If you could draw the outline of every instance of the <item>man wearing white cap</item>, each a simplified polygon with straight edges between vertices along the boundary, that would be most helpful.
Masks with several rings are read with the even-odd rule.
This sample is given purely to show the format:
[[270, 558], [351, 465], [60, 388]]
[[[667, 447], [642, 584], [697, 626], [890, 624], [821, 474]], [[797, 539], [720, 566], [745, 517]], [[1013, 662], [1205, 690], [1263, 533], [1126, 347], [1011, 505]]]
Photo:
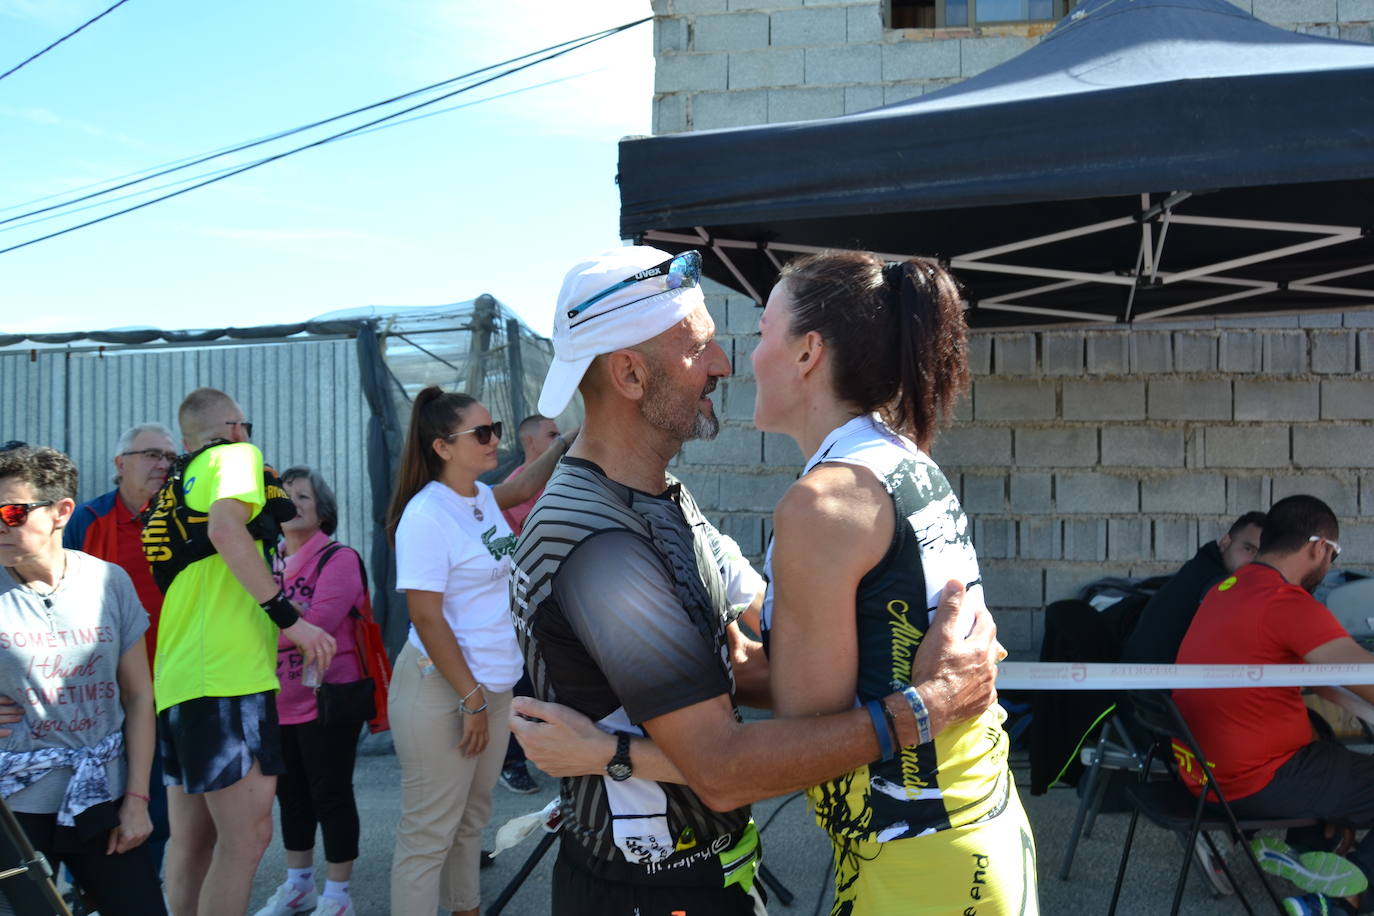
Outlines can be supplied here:
[[[667, 464], [688, 438], [713, 438], [719, 427], [709, 395], [730, 370], [699, 288], [700, 256], [695, 250], [676, 256], [648, 247], [624, 247], [587, 260], [570, 270], [561, 289], [554, 329], [555, 357], [538, 404], [541, 415], [558, 416], [578, 389], [587, 407], [585, 425], [528, 519], [514, 558], [511, 607], [537, 699], [515, 698], [512, 730], [525, 741], [565, 741], [579, 750], [561, 755], [563, 840], [553, 879], [554, 916], [668, 916], [675, 911], [724, 916], [765, 912], [755, 875], [760, 849], [748, 802], [817, 784], [880, 758], [880, 738], [868, 710], [742, 725], [734, 702], [768, 706], [766, 669], [758, 646], [739, 635], [716, 560], [720, 538], [684, 487], [666, 473]], [[923, 686], [933, 731], [985, 709], [993, 699], [992, 626], [982, 619], [972, 638], [955, 645], [944, 628], [933, 626], [915, 661], [912, 683]], [[921, 743], [915, 715], [899, 715], [891, 724], [903, 746]], [[946, 595], [942, 614], [958, 600]]]

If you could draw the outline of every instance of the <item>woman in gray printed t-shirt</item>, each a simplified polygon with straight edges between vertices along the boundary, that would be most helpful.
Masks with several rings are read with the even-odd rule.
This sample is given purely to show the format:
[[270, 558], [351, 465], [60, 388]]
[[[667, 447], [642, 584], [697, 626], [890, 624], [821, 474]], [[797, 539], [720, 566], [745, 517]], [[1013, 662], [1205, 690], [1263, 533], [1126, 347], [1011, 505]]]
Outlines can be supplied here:
[[[77, 472], [69, 457], [49, 447], [22, 447], [0, 453], [0, 631], [0, 693], [16, 702], [23, 718], [0, 736], [0, 792], [32, 843], [55, 867], [64, 863], [93, 908], [105, 916], [166, 914], [158, 878], [145, 842], [152, 829], [147, 808], [154, 735], [153, 694], [143, 636], [149, 622], [127, 574], [115, 565], [61, 546], [62, 531], [75, 507]], [[17, 913], [33, 912], [44, 903], [36, 884], [23, 878], [0, 881], [0, 894]], [[0, 842], [0, 868], [16, 864], [18, 854]]]

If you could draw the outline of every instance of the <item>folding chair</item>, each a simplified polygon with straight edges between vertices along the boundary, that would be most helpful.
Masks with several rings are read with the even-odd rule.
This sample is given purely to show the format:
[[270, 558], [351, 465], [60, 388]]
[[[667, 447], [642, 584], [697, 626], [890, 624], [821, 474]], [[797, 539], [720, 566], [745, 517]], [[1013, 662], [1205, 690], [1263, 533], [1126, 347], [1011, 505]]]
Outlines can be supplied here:
[[[1168, 782], [1135, 782], [1126, 786], [1126, 792], [1134, 807], [1121, 857], [1108, 915], [1115, 913], [1140, 813], [1158, 825], [1185, 838], [1183, 856], [1170, 914], [1177, 915], [1193, 855], [1194, 844], [1200, 833], [1233, 886], [1247, 913], [1255, 912], [1206, 831], [1226, 830], [1243, 849], [1278, 914], [1284, 913], [1281, 901], [1266, 879], [1245, 838], [1245, 831], [1306, 826], [1318, 823], [1316, 818], [1238, 819], [1216, 783], [1208, 759], [1167, 691], [1130, 691], [1134, 721], [1152, 737], [1143, 774], [1148, 774], [1149, 763], [1163, 750], [1163, 756], [1174, 778]], [[1203, 793], [1195, 798], [1181, 782], [1171, 747], [1171, 739], [1176, 739], [1193, 755], [1194, 763], [1202, 769]], [[1209, 810], [1208, 801], [1213, 800], [1214, 807]]]
[[[1080, 838], [1091, 838], [1092, 830], [1110, 781], [1110, 771], [1134, 772], [1139, 775], [1146, 772], [1146, 754], [1138, 749], [1123, 721], [1120, 712], [1114, 710], [1103, 723], [1096, 746], [1083, 749], [1082, 760], [1086, 767], [1080, 799], [1059, 875], [1060, 880], [1067, 880]], [[1157, 763], [1154, 774], [1169, 775]]]

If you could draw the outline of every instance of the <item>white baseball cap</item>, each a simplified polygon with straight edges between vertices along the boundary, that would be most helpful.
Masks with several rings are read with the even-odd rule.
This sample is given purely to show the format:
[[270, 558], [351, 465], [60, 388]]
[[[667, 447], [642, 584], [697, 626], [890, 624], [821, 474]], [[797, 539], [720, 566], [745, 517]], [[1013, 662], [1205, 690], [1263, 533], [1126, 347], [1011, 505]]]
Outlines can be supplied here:
[[565, 409], [594, 357], [645, 342], [668, 330], [706, 303], [699, 285], [701, 257], [694, 249], [675, 256], [653, 247], [631, 246], [612, 249], [579, 263], [566, 274], [560, 293], [553, 331], [555, 357], [548, 371], [538, 403], [539, 414], [555, 418]]

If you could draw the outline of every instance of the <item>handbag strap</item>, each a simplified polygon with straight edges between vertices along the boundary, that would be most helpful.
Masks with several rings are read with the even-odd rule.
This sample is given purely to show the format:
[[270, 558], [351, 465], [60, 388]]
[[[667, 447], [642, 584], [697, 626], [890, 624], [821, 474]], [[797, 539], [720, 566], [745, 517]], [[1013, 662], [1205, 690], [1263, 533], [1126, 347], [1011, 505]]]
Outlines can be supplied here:
[[[315, 577], [317, 581], [328, 561], [338, 552], [347, 551], [354, 554], [358, 561], [363, 587], [363, 605], [367, 604], [369, 593], [369, 581], [365, 564], [356, 550], [340, 542], [332, 541], [320, 554], [315, 569]], [[349, 610], [348, 615], [355, 621], [355, 627], [369, 624], [375, 626], [375, 622], [369, 610], [366, 614], [363, 607], [356, 605]], [[358, 638], [357, 659], [364, 677], [372, 676], [369, 671], [366, 648], [362, 640]]]

